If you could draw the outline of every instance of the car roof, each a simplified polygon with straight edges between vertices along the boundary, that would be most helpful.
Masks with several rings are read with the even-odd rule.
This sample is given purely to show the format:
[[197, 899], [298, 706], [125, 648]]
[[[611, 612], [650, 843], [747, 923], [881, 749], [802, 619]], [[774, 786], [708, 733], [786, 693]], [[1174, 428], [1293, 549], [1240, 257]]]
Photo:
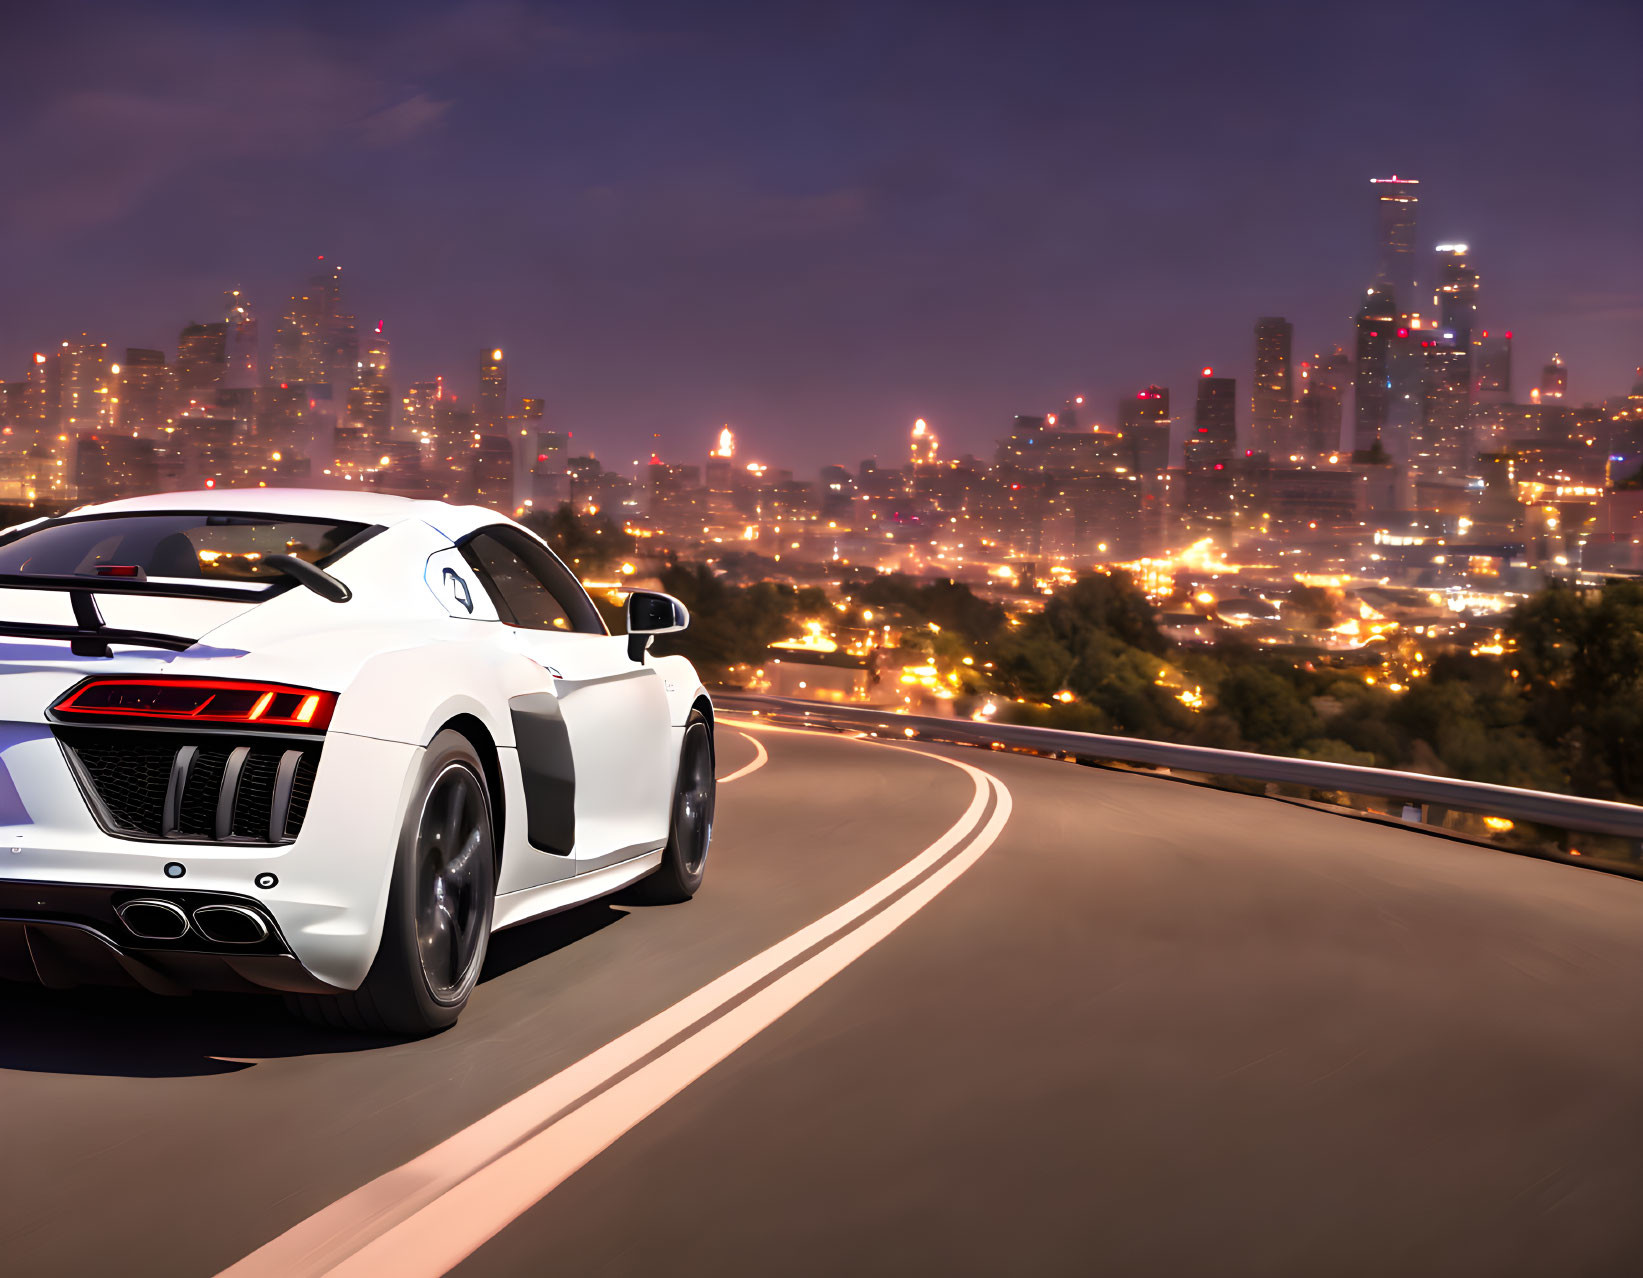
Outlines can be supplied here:
[[390, 526], [410, 520], [425, 521], [453, 540], [486, 525], [514, 522], [506, 516], [489, 508], [345, 489], [255, 488], [220, 488], [155, 494], [78, 507], [68, 513], [69, 517], [97, 514], [217, 511], [262, 514], [298, 519], [352, 522]]

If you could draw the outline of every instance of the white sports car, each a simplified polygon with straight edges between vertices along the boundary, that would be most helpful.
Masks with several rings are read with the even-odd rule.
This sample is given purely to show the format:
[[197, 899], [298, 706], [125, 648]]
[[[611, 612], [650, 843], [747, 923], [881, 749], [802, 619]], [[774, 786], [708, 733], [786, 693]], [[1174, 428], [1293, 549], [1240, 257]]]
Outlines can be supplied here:
[[684, 629], [689, 615], [671, 596], [636, 590], [627, 597], [628, 635], [613, 637], [573, 573], [530, 531], [490, 510], [360, 492], [221, 489], [115, 501], [0, 532], [0, 976], [55, 985], [129, 982], [156, 992], [217, 989], [284, 991], [302, 1013], [328, 1024], [395, 1034], [426, 1033], [453, 1023], [475, 987], [491, 932], [627, 887], [652, 902], [688, 900], [701, 884], [714, 819], [713, 708], [687, 659], [646, 656], [651, 635]]

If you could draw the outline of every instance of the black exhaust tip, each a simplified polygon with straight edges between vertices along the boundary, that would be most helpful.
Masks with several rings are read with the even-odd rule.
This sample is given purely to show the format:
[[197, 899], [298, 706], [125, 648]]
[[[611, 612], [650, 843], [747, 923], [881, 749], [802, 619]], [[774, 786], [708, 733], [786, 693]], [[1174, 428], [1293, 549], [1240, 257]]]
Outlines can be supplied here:
[[181, 939], [189, 932], [189, 920], [182, 908], [168, 900], [142, 898], [125, 902], [115, 909], [123, 925], [135, 936], [143, 939], [172, 941]]
[[218, 944], [233, 945], [250, 945], [259, 943], [269, 937], [268, 925], [257, 912], [241, 906], [228, 904], [212, 904], [198, 907], [193, 914], [193, 925], [201, 935]]

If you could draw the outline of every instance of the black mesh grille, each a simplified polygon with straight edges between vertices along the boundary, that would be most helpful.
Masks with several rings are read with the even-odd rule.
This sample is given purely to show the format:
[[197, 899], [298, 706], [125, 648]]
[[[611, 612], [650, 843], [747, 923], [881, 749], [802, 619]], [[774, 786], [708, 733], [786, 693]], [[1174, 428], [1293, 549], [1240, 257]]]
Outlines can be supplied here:
[[267, 841], [277, 771], [283, 751], [254, 748], [246, 760], [241, 774], [232, 825], [233, 836]]
[[285, 833], [287, 838], [295, 838], [302, 825], [308, 806], [317, 769], [318, 751], [306, 752], [296, 771], [290, 802], [287, 824]]
[[104, 744], [92, 743], [80, 746], [77, 751], [116, 827], [130, 832], [159, 834], [161, 826], [163, 805], [176, 748], [162, 743], [134, 741]]
[[[100, 801], [93, 810], [111, 833], [141, 837], [214, 841], [217, 810], [229, 756], [237, 744], [250, 745], [234, 800], [231, 840], [266, 843], [277, 794], [280, 762], [289, 749], [302, 753], [293, 778], [283, 839], [294, 839], [301, 829], [311, 795], [321, 747], [312, 742], [263, 740], [239, 742], [229, 734], [192, 735], [61, 727], [56, 732]], [[165, 800], [175, 759], [185, 745], [196, 751], [179, 807], [176, 831], [164, 830]]]

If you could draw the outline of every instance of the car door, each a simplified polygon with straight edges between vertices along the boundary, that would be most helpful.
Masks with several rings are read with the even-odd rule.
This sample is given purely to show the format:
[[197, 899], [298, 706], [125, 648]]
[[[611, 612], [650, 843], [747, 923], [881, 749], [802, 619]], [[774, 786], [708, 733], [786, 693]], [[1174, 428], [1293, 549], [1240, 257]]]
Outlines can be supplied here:
[[625, 637], [611, 635], [573, 574], [540, 543], [516, 527], [499, 525], [481, 530], [461, 543], [464, 556], [484, 584], [512, 641], [549, 676], [541, 690], [512, 698], [510, 706], [525, 786], [530, 843], [537, 848], [571, 858], [576, 873], [586, 873], [653, 850], [666, 842], [674, 769], [670, 715], [663, 681], [653, 666], [629, 659]]

